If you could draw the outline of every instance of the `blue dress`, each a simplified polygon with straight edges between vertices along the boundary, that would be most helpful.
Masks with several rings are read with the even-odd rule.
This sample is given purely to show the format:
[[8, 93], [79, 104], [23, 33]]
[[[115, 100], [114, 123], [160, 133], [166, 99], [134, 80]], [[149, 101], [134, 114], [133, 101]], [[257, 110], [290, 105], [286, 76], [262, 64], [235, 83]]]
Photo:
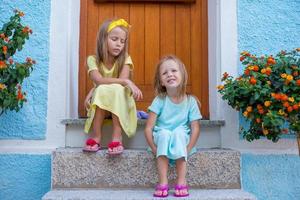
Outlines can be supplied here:
[[[156, 124], [153, 130], [153, 136], [154, 142], [157, 147], [156, 157], [165, 156], [171, 160], [176, 160], [184, 157], [187, 161], [187, 153], [186, 149], [190, 139], [190, 123], [195, 120], [198, 120], [202, 118], [196, 99], [192, 96], [188, 95], [181, 103], [177, 104], [172, 102], [170, 98], [167, 96], [163, 98], [157, 96], [153, 101], [151, 105], [148, 110], [157, 114]], [[195, 147], [191, 152], [192, 153], [196, 151]]]

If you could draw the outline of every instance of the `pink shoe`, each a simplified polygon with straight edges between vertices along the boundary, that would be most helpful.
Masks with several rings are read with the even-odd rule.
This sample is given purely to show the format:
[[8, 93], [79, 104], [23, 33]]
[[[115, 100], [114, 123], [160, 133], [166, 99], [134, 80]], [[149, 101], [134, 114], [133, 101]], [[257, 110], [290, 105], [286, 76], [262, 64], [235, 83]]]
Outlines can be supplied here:
[[96, 152], [100, 150], [101, 148], [100, 144], [98, 142], [97, 143], [95, 139], [91, 138], [90, 138], [86, 140], [86, 146], [82, 149], [84, 153], [85, 152]]
[[112, 155], [121, 155], [119, 154], [123, 153], [124, 148], [121, 142], [119, 141], [113, 141], [108, 144], [108, 149], [107, 154]]
[[[179, 191], [179, 194], [174, 193], [174, 196], [177, 197], [184, 197], [189, 196], [188, 190], [188, 186], [186, 185], [182, 185], [179, 184], [175, 185], [175, 186], [174, 190], [175, 188], [175, 192], [176, 190]], [[181, 192], [182, 190], [186, 190], [187, 193], [185, 194], [180, 194], [180, 190]]]
[[[158, 184], [155, 189], [155, 191], [160, 191], [161, 193], [161, 195], [158, 195], [154, 193], [153, 196], [156, 197], [164, 198], [168, 196], [169, 187], [168, 184], [164, 185], [160, 184]], [[167, 192], [166, 193], [166, 194], [163, 193]]]

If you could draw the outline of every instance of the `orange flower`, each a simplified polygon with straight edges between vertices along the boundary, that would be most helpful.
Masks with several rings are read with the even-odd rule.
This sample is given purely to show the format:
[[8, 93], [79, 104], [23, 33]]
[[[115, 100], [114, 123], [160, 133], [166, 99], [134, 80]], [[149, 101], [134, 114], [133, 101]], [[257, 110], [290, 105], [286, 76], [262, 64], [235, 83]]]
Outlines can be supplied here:
[[255, 72], [259, 71], [259, 67], [256, 65], [253, 66], [253, 71], [257, 71]]
[[271, 105], [271, 101], [265, 101], [264, 104], [267, 108], [268, 107]]
[[262, 70], [261, 68], [261, 73], [264, 74], [266, 73], [266, 69], [264, 67]]
[[218, 86], [217, 87], [218, 90], [223, 90], [224, 89], [224, 85], [220, 85]]
[[270, 132], [266, 129], [263, 129], [263, 133], [264, 135], [268, 135], [269, 133]]
[[252, 110], [252, 106], [249, 106], [245, 109], [249, 112], [252, 112], [253, 108]]
[[294, 104], [293, 107], [294, 110], [298, 110], [299, 108], [300, 107], [296, 104]]
[[0, 90], [2, 90], [6, 88], [6, 85], [1, 83], [0, 84]]
[[258, 111], [259, 110], [263, 108], [262, 105], [258, 104], [257, 107]]
[[240, 57], [240, 61], [242, 61], [246, 58], [243, 56], [242, 56]]
[[283, 73], [279, 76], [282, 76], [280, 77], [285, 79], [287, 76], [287, 74], [286, 73]]
[[255, 85], [257, 81], [254, 77], [251, 77], [249, 81], [251, 83], [249, 84]]
[[294, 77], [299, 75], [298, 71], [294, 71], [293, 74]]
[[288, 101], [293, 103], [295, 101], [294, 97], [290, 97], [289, 96]]
[[229, 75], [226, 71], [223, 75], [223, 79], [226, 79]]
[[0, 69], [3, 69], [7, 67], [6, 63], [4, 62], [6, 61], [1, 61], [0, 59]]
[[264, 114], [264, 109], [259, 109], [258, 112], [260, 114]]
[[7, 46], [3, 46], [2, 48], [3, 52], [3, 54], [7, 54]]
[[289, 81], [292, 81], [293, 80], [293, 76], [291, 75], [287, 75], [286, 79]]
[[290, 105], [287, 109], [288, 112], [292, 112], [293, 111], [293, 107], [291, 106]]
[[261, 122], [261, 119], [260, 118], [256, 118], [256, 122], [259, 123]]
[[287, 101], [288, 100], [288, 96], [285, 94], [280, 94], [281, 96], [281, 100], [283, 101]]
[[272, 70], [270, 67], [267, 67], [266, 70], [266, 74], [269, 75], [271, 74]]
[[17, 100], [23, 100], [24, 99], [24, 95], [22, 93], [20, 88], [18, 91], [17, 98]]
[[285, 113], [281, 108], [278, 112], [279, 115], [285, 115]]
[[284, 107], [288, 108], [290, 106], [288, 102], [284, 102], [283, 105]]
[[299, 86], [300, 86], [300, 79], [296, 80], [296, 85]]
[[244, 74], [248, 76], [250, 74], [250, 70], [249, 69], [245, 69]]
[[276, 62], [274, 58], [273, 57], [269, 57], [267, 60], [267, 64], [269, 65], [273, 65], [277, 63]]
[[244, 111], [243, 115], [244, 117], [248, 117], [249, 113], [246, 111]]

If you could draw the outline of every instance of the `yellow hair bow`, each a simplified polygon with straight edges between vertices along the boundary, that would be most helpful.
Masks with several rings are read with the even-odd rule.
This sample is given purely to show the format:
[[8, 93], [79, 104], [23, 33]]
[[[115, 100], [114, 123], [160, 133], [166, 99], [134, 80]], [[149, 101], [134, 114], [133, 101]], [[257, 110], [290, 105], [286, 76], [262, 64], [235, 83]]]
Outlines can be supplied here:
[[108, 32], [109, 32], [114, 28], [118, 26], [122, 26], [126, 28], [129, 28], [130, 25], [123, 19], [117, 19], [119, 20], [112, 21], [109, 25], [107, 31]]

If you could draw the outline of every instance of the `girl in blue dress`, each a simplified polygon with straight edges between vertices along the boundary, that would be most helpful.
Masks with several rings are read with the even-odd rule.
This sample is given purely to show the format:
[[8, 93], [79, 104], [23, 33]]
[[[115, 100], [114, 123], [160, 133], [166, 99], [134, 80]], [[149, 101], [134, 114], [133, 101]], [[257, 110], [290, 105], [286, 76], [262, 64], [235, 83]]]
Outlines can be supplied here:
[[157, 161], [157, 165], [159, 176], [159, 182], [155, 189], [154, 196], [157, 197], [167, 197], [169, 188], [167, 174], [169, 163], [171, 161], [175, 161], [177, 177], [175, 188], [174, 196], [180, 197], [189, 196], [186, 178], [187, 164], [187, 155], [195, 151], [195, 145], [200, 133], [200, 127], [199, 120], [201, 116], [198, 105], [198, 100], [194, 96], [186, 94], [187, 74], [184, 64], [176, 57], [172, 55], [170, 55], [161, 59], [156, 69], [154, 85], [157, 96], [156, 97], [149, 108], [149, 118], [148, 118], [145, 130], [145, 137], [152, 151], [156, 155]]

